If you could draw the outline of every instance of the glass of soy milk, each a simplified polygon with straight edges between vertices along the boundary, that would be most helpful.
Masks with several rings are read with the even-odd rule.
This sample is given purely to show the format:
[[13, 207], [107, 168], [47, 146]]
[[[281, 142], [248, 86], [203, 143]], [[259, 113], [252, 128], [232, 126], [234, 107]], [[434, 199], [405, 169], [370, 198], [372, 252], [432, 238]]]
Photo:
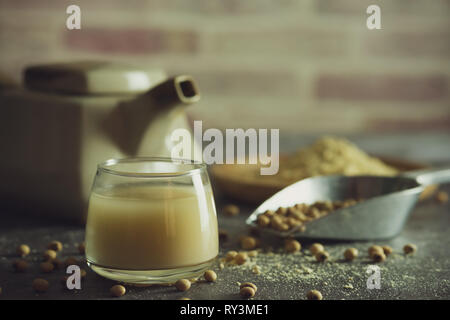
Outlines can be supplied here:
[[181, 278], [193, 278], [200, 275], [211, 265], [218, 254], [218, 226], [213, 194], [205, 165], [188, 160], [176, 160], [168, 158], [130, 158], [128, 159], [113, 159], [99, 165], [89, 200], [86, 230], [86, 256], [88, 264], [95, 272], [107, 278], [124, 282], [145, 284], [174, 282]]

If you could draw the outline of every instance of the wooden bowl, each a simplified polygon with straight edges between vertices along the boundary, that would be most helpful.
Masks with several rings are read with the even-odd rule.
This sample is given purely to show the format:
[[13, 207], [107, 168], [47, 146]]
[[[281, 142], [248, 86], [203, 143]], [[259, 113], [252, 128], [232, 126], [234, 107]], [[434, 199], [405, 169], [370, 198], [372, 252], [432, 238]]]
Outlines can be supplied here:
[[[230, 165], [225, 164], [223, 165], [214, 165], [211, 169], [211, 173], [214, 183], [224, 194], [233, 199], [250, 204], [259, 204], [283, 188], [290, 184], [283, 181], [276, 176], [263, 176], [259, 175], [260, 165], [240, 165], [236, 164]], [[402, 172], [429, 168], [429, 165], [421, 163], [388, 156], [375, 156], [385, 163], [393, 167]], [[431, 185], [426, 187], [421, 195], [420, 200], [431, 197], [438, 187], [437, 185]], [[283, 156], [279, 159], [281, 160], [287, 156]]]

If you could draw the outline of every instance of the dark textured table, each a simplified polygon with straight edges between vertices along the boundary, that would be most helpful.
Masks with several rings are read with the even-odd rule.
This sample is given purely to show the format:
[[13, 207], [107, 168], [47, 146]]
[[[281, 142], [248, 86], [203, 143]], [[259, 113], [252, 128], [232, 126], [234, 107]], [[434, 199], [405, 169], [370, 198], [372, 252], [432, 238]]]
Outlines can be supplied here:
[[[324, 243], [331, 256], [330, 262], [316, 263], [305, 248], [300, 253], [288, 254], [278, 250], [283, 245], [279, 239], [262, 237], [263, 248], [272, 247], [272, 253], [263, 252], [242, 266], [227, 266], [220, 270], [218, 263], [214, 267], [219, 277], [215, 283], [195, 282], [187, 293], [177, 292], [174, 287], [163, 286], [141, 287], [127, 286], [127, 294], [120, 299], [177, 299], [184, 296], [193, 299], [240, 299], [238, 282], [251, 281], [259, 287], [255, 299], [305, 299], [306, 292], [312, 289], [320, 290], [325, 299], [450, 299], [450, 204], [438, 204], [434, 199], [429, 199], [416, 207], [401, 235], [392, 240], [376, 242], [394, 247], [394, 253], [384, 262], [379, 264], [381, 281], [381, 289], [367, 289], [367, 268], [373, 264], [367, 257], [367, 249], [372, 243], [367, 242], [347, 243]], [[82, 282], [82, 290], [64, 290], [59, 281], [65, 273], [62, 269], [48, 274], [40, 273], [39, 266], [42, 254], [50, 240], [59, 240], [65, 245], [60, 257], [74, 256], [81, 259], [76, 244], [84, 240], [84, 227], [1, 212], [0, 233], [0, 285], [2, 292], [0, 299], [110, 299], [109, 289], [114, 282], [99, 277], [86, 266], [87, 276]], [[238, 247], [238, 236], [247, 233], [244, 220], [253, 207], [241, 206], [242, 213], [237, 217], [226, 217], [219, 213], [219, 226], [229, 232], [229, 240], [221, 244], [222, 253]], [[15, 250], [20, 243], [28, 244], [33, 252], [26, 258], [30, 263], [30, 269], [24, 273], [14, 273], [12, 263], [17, 257]], [[448, 148], [449, 134], [415, 138], [430, 141], [439, 152], [434, 159], [439, 162], [450, 162], [449, 150], [442, 150], [439, 145]], [[385, 143], [374, 138], [360, 139], [359, 144], [376, 152], [388, 149], [394, 142]], [[49, 280], [50, 288], [46, 293], [36, 294], [31, 287], [32, 280], [39, 277]], [[351, 246], [360, 249], [360, 256], [352, 263], [342, 261], [342, 251]], [[399, 145], [413, 153], [415, 143], [406, 136], [396, 138]], [[418, 252], [412, 256], [405, 256], [402, 252], [402, 246], [407, 243], [417, 244]], [[228, 201], [218, 196], [218, 209]], [[260, 274], [253, 273], [255, 265], [261, 270]], [[406, 150], [396, 151], [392, 148], [391, 156]], [[440, 188], [450, 193], [450, 185]], [[287, 141], [284, 150], [292, 149]], [[301, 242], [304, 248], [308, 247], [308, 242]], [[405, 142], [411, 141], [409, 147]]]

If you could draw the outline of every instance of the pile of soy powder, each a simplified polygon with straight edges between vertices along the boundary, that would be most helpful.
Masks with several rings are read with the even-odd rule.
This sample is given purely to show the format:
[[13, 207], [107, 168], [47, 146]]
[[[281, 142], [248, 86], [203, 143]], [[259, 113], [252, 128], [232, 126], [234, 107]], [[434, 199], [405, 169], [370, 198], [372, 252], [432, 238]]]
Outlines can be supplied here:
[[280, 166], [279, 177], [287, 181], [296, 181], [305, 178], [318, 175], [330, 175], [334, 174], [351, 175], [376, 175], [391, 176], [398, 173], [396, 169], [386, 164], [379, 159], [371, 156], [360, 149], [354, 144], [346, 139], [330, 136], [326, 136], [319, 139], [311, 145], [298, 151], [283, 161]]

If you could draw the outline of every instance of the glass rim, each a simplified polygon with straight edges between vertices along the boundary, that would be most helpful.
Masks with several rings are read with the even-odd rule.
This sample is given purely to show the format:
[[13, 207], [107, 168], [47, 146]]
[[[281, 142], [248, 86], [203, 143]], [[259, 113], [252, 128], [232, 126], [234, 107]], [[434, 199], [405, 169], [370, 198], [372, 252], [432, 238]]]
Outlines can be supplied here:
[[[166, 157], [128, 157], [124, 158], [112, 158], [98, 164], [97, 166], [97, 170], [105, 173], [118, 176], [138, 178], [166, 178], [186, 176], [197, 174], [206, 169], [207, 165], [203, 162], [196, 161], [191, 159], [174, 158]], [[149, 172], [142, 172], [144, 173], [126, 171], [118, 170], [109, 168], [107, 167], [123, 163], [138, 163], [140, 162], [144, 163], [161, 162], [183, 165], [184, 164], [193, 166], [193, 168], [176, 172], [157, 172], [153, 173]]]

